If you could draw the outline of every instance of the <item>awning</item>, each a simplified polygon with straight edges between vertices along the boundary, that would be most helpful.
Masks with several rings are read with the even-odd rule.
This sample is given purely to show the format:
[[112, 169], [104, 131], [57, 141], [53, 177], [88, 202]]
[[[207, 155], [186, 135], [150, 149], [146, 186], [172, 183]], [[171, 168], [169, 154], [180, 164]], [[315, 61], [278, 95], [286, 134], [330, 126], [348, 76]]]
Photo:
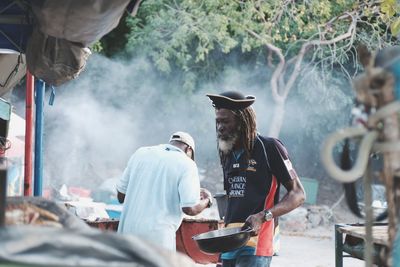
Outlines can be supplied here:
[[[76, 77], [82, 70], [89, 54], [86, 48], [98, 40], [117, 26], [122, 16], [126, 10], [136, 8], [140, 0], [50, 0], [0, 0], [0, 53], [9, 53], [13, 51], [26, 54], [26, 64], [30, 72], [36, 77], [43, 80], [48, 84], [58, 86]], [[0, 72], [10, 73], [8, 69], [4, 71], [0, 65]]]

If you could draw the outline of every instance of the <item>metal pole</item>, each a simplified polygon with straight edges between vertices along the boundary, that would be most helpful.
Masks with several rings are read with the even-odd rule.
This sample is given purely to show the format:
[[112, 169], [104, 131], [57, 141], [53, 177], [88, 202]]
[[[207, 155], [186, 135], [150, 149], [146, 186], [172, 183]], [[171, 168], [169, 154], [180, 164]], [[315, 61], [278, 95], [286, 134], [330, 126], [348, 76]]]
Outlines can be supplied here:
[[6, 159], [4, 158], [0, 158], [0, 228], [5, 226], [5, 207], [6, 203], [7, 185], [7, 170]]
[[373, 235], [372, 229], [373, 219], [372, 196], [372, 173], [371, 162], [369, 161], [364, 179], [364, 194], [365, 212], [366, 216], [365, 223], [365, 229], [366, 233], [365, 240], [365, 245], [364, 258], [366, 267], [372, 267], [373, 263], [373, 239], [372, 235]]
[[33, 105], [34, 83], [34, 78], [32, 74], [27, 70], [26, 77], [26, 107], [25, 138], [25, 155], [24, 178], [24, 196], [31, 196], [32, 194], [32, 144], [33, 134], [32, 130], [33, 126]]
[[44, 103], [45, 87], [45, 83], [41, 80], [37, 80], [36, 85], [36, 109], [35, 132], [35, 151], [34, 156], [35, 154], [34, 163], [34, 196], [42, 196], [43, 178], [43, 133], [44, 123], [43, 119], [44, 115]]
[[344, 225], [339, 224], [335, 224], [335, 267], [343, 267], [343, 235], [339, 230], [340, 227]]

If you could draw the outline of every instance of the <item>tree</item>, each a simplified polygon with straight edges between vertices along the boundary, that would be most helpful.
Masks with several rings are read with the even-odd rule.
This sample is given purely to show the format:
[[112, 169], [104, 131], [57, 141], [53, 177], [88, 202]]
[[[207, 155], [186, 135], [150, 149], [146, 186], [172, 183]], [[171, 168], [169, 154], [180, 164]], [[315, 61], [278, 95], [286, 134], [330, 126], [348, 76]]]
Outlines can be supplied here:
[[[216, 51], [228, 54], [239, 48], [242, 52], [262, 55], [261, 60], [265, 61], [265, 67], [273, 69], [269, 84], [275, 104], [269, 136], [278, 136], [283, 122], [286, 100], [290, 91], [296, 87], [296, 82], [304, 71], [311, 67], [324, 73], [333, 69], [338, 69], [350, 79], [358, 71], [356, 45], [362, 43], [372, 50], [399, 43], [392, 33], [397, 33], [400, 23], [397, 17], [399, 7], [395, 0], [375, 1], [360, 1], [340, 0], [336, 1], [320, 0], [297, 1], [291, 0], [249, 0], [245, 1], [231, 0], [205, 0], [201, 1], [185, 0], [166, 1], [162, 0], [148, 0], [143, 2], [138, 13], [138, 17], [128, 20], [132, 30], [129, 35], [128, 46], [134, 52], [148, 55], [154, 62], [158, 69], [166, 73], [177, 67], [181, 69], [190, 77], [208, 68], [213, 59], [210, 55]], [[349, 64], [353, 65], [353, 71], [350, 71]]]

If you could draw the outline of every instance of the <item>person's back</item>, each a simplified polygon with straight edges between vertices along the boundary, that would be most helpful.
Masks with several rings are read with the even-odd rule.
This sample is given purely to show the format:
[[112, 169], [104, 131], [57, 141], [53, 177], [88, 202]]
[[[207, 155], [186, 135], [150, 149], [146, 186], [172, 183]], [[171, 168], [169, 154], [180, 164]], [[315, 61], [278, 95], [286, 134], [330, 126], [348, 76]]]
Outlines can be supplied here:
[[189, 207], [198, 204], [200, 193], [200, 187], [196, 164], [180, 149], [175, 146], [169, 144], [157, 145], [159, 146], [144, 147], [137, 150], [131, 158], [121, 180], [117, 186], [118, 191], [126, 193], [126, 197], [119, 225], [118, 232], [138, 235], [152, 242], [175, 251], [175, 233], [182, 221], [183, 217], [182, 207]]

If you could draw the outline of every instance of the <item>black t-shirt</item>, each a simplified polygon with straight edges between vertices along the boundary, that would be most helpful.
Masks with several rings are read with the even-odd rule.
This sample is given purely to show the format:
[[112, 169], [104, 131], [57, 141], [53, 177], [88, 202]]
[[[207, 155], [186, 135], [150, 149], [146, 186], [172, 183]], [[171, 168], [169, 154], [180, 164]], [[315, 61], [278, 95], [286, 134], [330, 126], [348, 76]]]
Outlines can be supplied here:
[[255, 143], [249, 159], [247, 161], [244, 153], [235, 153], [233, 151], [226, 161], [223, 167], [224, 177], [224, 187], [228, 196], [228, 203], [227, 212], [225, 216], [225, 224], [231, 223], [244, 222], [249, 215], [259, 212], [267, 208], [271, 208], [279, 199], [279, 185], [295, 178], [295, 172], [291, 165], [286, 149], [278, 139], [272, 138], [268, 138], [257, 135]]

